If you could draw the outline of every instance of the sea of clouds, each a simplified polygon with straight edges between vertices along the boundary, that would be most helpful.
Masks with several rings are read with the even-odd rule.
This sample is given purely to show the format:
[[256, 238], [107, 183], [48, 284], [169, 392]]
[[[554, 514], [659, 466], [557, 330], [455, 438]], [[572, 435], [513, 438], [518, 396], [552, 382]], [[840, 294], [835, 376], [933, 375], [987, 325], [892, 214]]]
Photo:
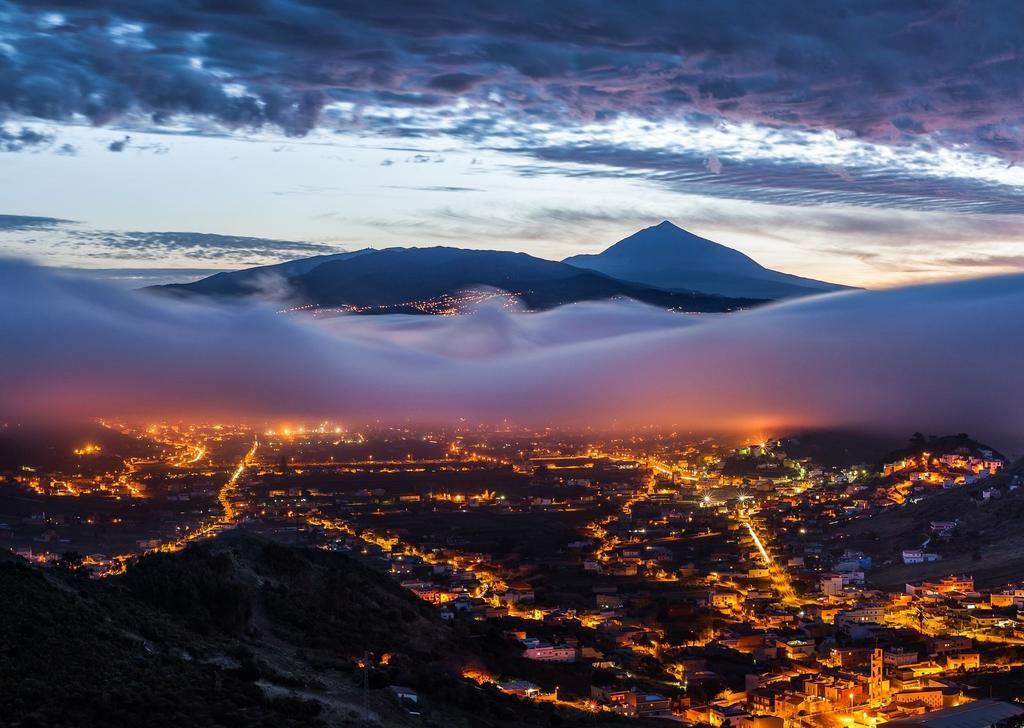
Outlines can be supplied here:
[[749, 433], [825, 427], [865, 428], [897, 434], [967, 432], [1017, 453], [1024, 443], [1024, 274], [876, 291], [856, 291], [802, 299], [726, 315], [682, 315], [627, 302], [577, 304], [542, 313], [511, 312], [494, 306], [460, 317], [354, 316], [320, 319], [277, 314], [269, 304], [218, 305], [173, 299], [68, 276], [22, 262], [0, 261], [0, 419], [41, 422], [85, 417], [160, 418], [332, 419], [348, 422], [513, 422], [525, 425], [604, 428], [655, 425], [691, 431]]

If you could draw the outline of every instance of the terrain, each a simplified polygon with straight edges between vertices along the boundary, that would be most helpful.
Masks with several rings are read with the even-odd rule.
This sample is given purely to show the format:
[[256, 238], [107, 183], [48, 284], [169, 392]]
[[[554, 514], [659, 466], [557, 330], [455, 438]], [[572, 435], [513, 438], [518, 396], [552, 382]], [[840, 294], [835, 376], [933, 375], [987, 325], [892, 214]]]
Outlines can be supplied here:
[[842, 290], [844, 286], [782, 273], [766, 268], [741, 252], [693, 234], [666, 220], [658, 225], [644, 229], [620, 241], [598, 254], [572, 256], [563, 261], [572, 265], [597, 271], [622, 279], [670, 290], [692, 290], [728, 296], [774, 299], [811, 295]]
[[[488, 685], [478, 687], [460, 677], [467, 663], [497, 673], [516, 669], [523, 658], [496, 630], [470, 624], [449, 625], [436, 617], [436, 611], [388, 578], [339, 553], [286, 546], [234, 531], [176, 554], [144, 555], [122, 575], [101, 581], [87, 579], [72, 554], [50, 569], [42, 570], [6, 553], [0, 560], [0, 726], [408, 726], [425, 725], [452, 726], [573, 725], [584, 716], [552, 705], [522, 702]], [[421, 698], [418, 705], [401, 704], [386, 688], [392, 684], [413, 689]], [[358, 663], [365, 658], [372, 667], [363, 672]]]
[[[1024, 535], [1018, 527], [1024, 517], [1024, 460], [1019, 460], [1000, 473], [973, 484], [940, 490], [920, 501], [892, 507], [868, 518], [856, 519], [840, 527], [834, 535], [836, 546], [862, 549], [874, 558], [876, 567], [868, 577], [872, 585], [882, 588], [898, 587], [905, 583], [937, 578], [951, 574], [972, 573], [978, 586], [992, 586], [1019, 580], [1024, 570]], [[942, 556], [940, 561], [917, 564], [902, 564], [901, 553], [904, 549], [916, 549], [924, 546]], [[938, 538], [931, 528], [931, 522], [956, 520], [956, 526], [948, 540]]]
[[534, 311], [582, 301], [628, 298], [664, 308], [688, 311], [720, 312], [753, 306], [763, 301], [752, 298], [733, 298], [681, 290], [668, 291], [520, 253], [440, 247], [426, 248], [393, 248], [299, 260], [275, 266], [219, 274], [192, 283], [157, 287], [159, 292], [227, 299], [283, 291], [291, 300], [318, 307], [351, 307], [362, 313], [427, 313], [465, 292], [494, 289], [514, 295], [522, 305]]

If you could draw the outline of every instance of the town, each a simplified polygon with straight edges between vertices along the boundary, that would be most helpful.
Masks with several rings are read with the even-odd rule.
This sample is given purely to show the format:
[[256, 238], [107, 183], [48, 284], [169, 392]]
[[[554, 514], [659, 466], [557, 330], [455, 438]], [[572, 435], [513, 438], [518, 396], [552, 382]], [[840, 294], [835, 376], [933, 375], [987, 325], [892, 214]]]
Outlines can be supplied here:
[[[891, 538], [880, 538], [870, 530], [891, 516], [950, 494], [970, 496], [974, 512], [997, 509], [1015, 499], [1023, 477], [1000, 454], [961, 435], [942, 439], [915, 435], [907, 449], [880, 463], [816, 462], [800, 438], [766, 439], [736, 445], [651, 431], [622, 437], [465, 426], [434, 431], [383, 427], [352, 430], [329, 423], [272, 426], [160, 424], [142, 427], [102, 421], [86, 443], [69, 440], [69, 451], [6, 473], [0, 486], [0, 544], [39, 564], [74, 560], [98, 579], [121, 572], [139, 553], [177, 550], [237, 527], [286, 543], [340, 551], [385, 574], [434, 608], [442, 620], [494, 623], [536, 671], [497, 675], [467, 664], [464, 680], [567, 710], [675, 720], [696, 725], [767, 727], [902, 724], [979, 711], [992, 723], [1024, 712], [1024, 708], [991, 699], [1024, 669], [1024, 581], [946, 571], [943, 554], [958, 552], [966, 515], [954, 511]], [[985, 556], [974, 552], [973, 562], [984, 575]]]

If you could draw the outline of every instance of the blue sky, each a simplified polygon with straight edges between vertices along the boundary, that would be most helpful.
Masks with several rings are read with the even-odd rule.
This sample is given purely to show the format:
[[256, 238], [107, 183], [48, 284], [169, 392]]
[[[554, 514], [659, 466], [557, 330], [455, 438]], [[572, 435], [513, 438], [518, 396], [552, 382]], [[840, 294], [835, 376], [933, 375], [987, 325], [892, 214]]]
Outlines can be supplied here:
[[262, 2], [0, 2], [0, 165], [6, 182], [0, 194], [0, 253], [77, 268], [232, 268], [342, 248], [439, 244], [519, 250], [551, 258], [596, 251], [662, 218], [741, 250], [770, 267], [849, 284], [875, 286], [1024, 269], [1024, 170], [1016, 166], [1023, 145], [1024, 69], [1015, 35], [1024, 17], [1017, 3], [838, 1], [809, 12], [800, 2], [647, 2], [641, 14], [634, 4], [575, 0], [563, 3], [270, 1]]

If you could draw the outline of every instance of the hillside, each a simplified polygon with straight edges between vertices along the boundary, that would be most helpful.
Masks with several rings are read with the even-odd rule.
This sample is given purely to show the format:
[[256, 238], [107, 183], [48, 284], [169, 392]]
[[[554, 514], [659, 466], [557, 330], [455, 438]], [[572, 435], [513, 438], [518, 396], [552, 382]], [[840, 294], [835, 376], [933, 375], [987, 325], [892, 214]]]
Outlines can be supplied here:
[[[949, 489], [941, 489], [917, 502], [908, 502], [867, 518], [848, 522], [830, 534], [840, 546], [862, 549], [874, 558], [876, 568], [866, 575], [871, 585], [884, 588], [897, 588], [906, 582], [932, 579], [955, 573], [973, 574], [979, 586], [993, 586], [1024, 578], [1024, 533], [1018, 528], [1024, 517], [1024, 460], [1019, 460], [998, 474], [972, 484]], [[901, 551], [923, 547], [942, 556], [940, 561], [910, 565], [901, 563]], [[940, 538], [930, 529], [932, 521], [954, 521], [958, 522], [948, 540]], [[986, 500], [982, 493], [993, 489], [999, 494]]]
[[603, 274], [519, 253], [437, 247], [429, 248], [395, 248], [292, 262], [274, 267], [218, 274], [193, 283], [158, 287], [161, 292], [186, 295], [197, 294], [224, 299], [250, 295], [270, 286], [286, 291], [291, 298], [321, 307], [356, 307], [366, 312], [422, 312], [422, 307], [412, 306], [469, 290], [496, 289], [512, 293], [530, 310], [543, 310], [574, 302], [620, 298], [629, 298], [660, 307], [690, 311], [720, 312], [756, 305], [762, 301], [751, 299], [735, 299], [686, 291], [668, 291], [641, 284], [618, 280]]
[[1006, 457], [990, 446], [972, 439], [965, 433], [942, 436], [925, 436], [920, 433], [915, 433], [905, 447], [888, 452], [877, 465], [880, 471], [886, 464], [913, 457], [917, 457], [926, 452], [931, 453], [945, 453], [960, 452], [965, 455], [982, 456], [989, 453], [1005, 461]]
[[[575, 725], [575, 714], [515, 699], [487, 686], [480, 688], [461, 678], [461, 668], [470, 663], [495, 672], [518, 668], [518, 651], [485, 625], [444, 623], [429, 606], [387, 578], [337, 553], [283, 546], [241, 533], [230, 533], [180, 553], [146, 556], [121, 576], [93, 582], [69, 568], [42, 570], [6, 554], [0, 560], [0, 726], [313, 726], [520, 726]], [[409, 686], [422, 696], [422, 717], [410, 714], [385, 688], [389, 685]], [[368, 711], [364, 713], [363, 673], [355, 663], [368, 651], [375, 666], [369, 672]]]
[[[243, 270], [217, 273], [189, 284], [185, 284], [190, 292], [224, 297], [252, 295], [262, 293], [265, 289], [291, 277], [304, 274], [324, 263], [352, 258], [372, 252], [371, 248], [360, 250], [298, 259], [272, 265], [254, 267]], [[180, 284], [172, 284], [163, 288], [173, 289], [178, 288]]]
[[598, 254], [573, 256], [563, 261], [578, 267], [597, 271], [622, 279], [670, 290], [688, 290], [728, 296], [774, 299], [809, 295], [846, 289], [839, 285], [778, 272], [764, 267], [743, 253], [686, 231], [668, 221], [664, 221], [658, 225], [644, 229], [620, 241]]

